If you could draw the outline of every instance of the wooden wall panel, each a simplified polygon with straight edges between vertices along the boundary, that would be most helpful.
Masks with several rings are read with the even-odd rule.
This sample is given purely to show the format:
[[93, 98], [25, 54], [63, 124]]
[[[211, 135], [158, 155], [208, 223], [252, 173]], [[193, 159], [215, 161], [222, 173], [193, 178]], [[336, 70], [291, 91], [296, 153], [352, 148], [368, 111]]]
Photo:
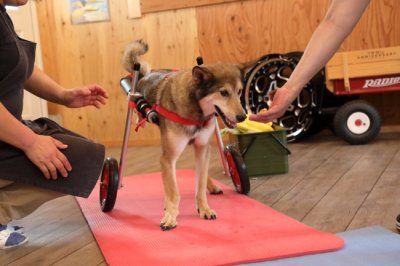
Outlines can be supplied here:
[[141, 0], [141, 12], [144, 13], [148, 13], [162, 11], [177, 9], [188, 8], [200, 6], [216, 4], [229, 2], [242, 1], [240, 0], [171, 0], [167, 1], [163, 0]]
[[[50, 104], [50, 113], [61, 113], [64, 126], [75, 131], [108, 145], [121, 145], [127, 109], [127, 100], [119, 85], [119, 80], [126, 74], [120, 63], [123, 51], [127, 43], [135, 39], [143, 38], [149, 43], [150, 51], [145, 57], [154, 68], [187, 68], [193, 66], [199, 53], [198, 49], [197, 28], [194, 9], [163, 12], [155, 14], [148, 14], [139, 19], [128, 19], [127, 6], [126, 1], [109, 1], [111, 21], [76, 25], [71, 25], [69, 11], [69, 1], [38, 0], [38, 7], [45, 71], [53, 78], [65, 87], [73, 87], [85, 84], [97, 83], [103, 86], [108, 90], [110, 97], [107, 105], [99, 110], [93, 107], [77, 109], [72, 109]], [[151, 125], [137, 133], [132, 132], [131, 143], [138, 144], [156, 143], [159, 139], [158, 128]]]
[[[288, 0], [284, 1], [266, 0], [254, 0], [235, 3], [230, 3], [201, 7], [197, 8], [197, 15], [200, 49], [203, 56], [209, 61], [226, 60], [234, 62], [242, 62], [269, 53], [284, 53], [296, 50], [303, 50], [316, 27], [324, 16], [331, 0]], [[394, 46], [400, 45], [400, 1], [394, 0], [373, 0], [351, 35], [343, 44], [339, 51], [343, 51]]]
[[206, 61], [212, 61], [225, 60], [231, 62], [243, 62], [248, 61], [268, 53], [284, 53], [290, 51], [304, 49], [314, 29], [322, 18], [327, 7], [326, 1], [307, 1], [291, 0], [281, 1], [256, 0], [230, 4], [225, 4], [202, 7], [197, 8], [197, 14], [200, 49], [201, 53]]
[[[110, 97], [108, 105], [99, 110], [92, 107], [74, 110], [54, 105], [48, 106], [51, 114], [61, 114], [65, 126], [84, 135], [108, 145], [121, 145], [126, 113], [126, 98], [119, 86], [119, 80], [126, 74], [120, 65], [121, 56], [125, 46], [129, 41], [140, 38], [147, 40], [150, 46], [150, 52], [144, 57], [156, 68], [189, 68], [195, 64], [195, 59], [200, 53], [207, 62], [219, 61], [234, 62], [245, 62], [268, 53], [283, 53], [304, 49], [312, 33], [323, 17], [331, 0], [250, 0], [227, 3], [146, 14], [138, 19], [128, 19], [127, 1], [109, 1], [111, 21], [71, 26], [68, 0], [37, 0], [37, 4], [44, 66], [46, 72], [65, 87], [73, 87], [90, 83], [102, 84], [109, 91]], [[400, 45], [400, 0], [372, 0], [370, 5], [359, 24], [349, 38], [345, 41], [340, 50], [344, 51]], [[378, 107], [386, 123], [400, 123], [399, 93], [367, 95], [368, 100]], [[137, 133], [132, 132], [131, 139], [133, 144], [144, 144], [155, 143], [159, 141], [158, 129], [151, 125]]]

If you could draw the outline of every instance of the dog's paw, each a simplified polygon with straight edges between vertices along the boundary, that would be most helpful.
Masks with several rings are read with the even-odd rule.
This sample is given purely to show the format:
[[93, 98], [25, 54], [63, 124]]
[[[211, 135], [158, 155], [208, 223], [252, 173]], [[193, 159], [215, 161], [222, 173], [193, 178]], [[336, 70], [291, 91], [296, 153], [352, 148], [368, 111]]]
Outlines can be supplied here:
[[165, 231], [169, 230], [174, 229], [177, 225], [176, 215], [171, 215], [170, 213], [166, 212], [160, 223], [160, 226], [161, 230]]
[[215, 195], [223, 194], [223, 190], [218, 186], [213, 183], [209, 183], [208, 185], [207, 183], [207, 189], [210, 194]]
[[174, 229], [176, 227], [176, 223], [175, 225], [167, 225], [164, 223], [160, 223], [160, 227], [162, 231], [166, 231]]
[[204, 219], [209, 220], [213, 220], [217, 219], [217, 215], [215, 211], [211, 209], [207, 208], [209, 209], [206, 209], [202, 210], [198, 209], [198, 212], [201, 218]]
[[223, 194], [223, 190], [219, 188], [215, 188], [217, 189], [209, 190], [209, 193], [212, 195], [219, 195]]

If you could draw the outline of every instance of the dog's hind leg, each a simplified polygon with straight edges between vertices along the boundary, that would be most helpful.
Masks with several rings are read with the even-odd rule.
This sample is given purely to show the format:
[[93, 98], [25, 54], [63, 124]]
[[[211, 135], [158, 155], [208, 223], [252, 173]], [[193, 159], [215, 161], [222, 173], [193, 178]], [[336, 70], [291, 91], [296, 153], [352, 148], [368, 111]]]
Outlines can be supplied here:
[[216, 219], [217, 215], [215, 211], [210, 208], [207, 201], [207, 189], [208, 173], [210, 154], [210, 150], [209, 143], [203, 143], [200, 141], [195, 141], [193, 147], [194, 145], [195, 157], [196, 182], [196, 203], [200, 217], [204, 219]]
[[211, 195], [212, 194], [215, 195], [219, 194], [223, 194], [223, 190], [218, 186], [215, 184], [211, 178], [211, 177], [208, 176], [207, 181], [207, 189]]
[[180, 135], [176, 135], [171, 132], [167, 132], [162, 135], [161, 141], [162, 145], [162, 153], [160, 161], [161, 165], [162, 177], [164, 189], [164, 215], [161, 221], [160, 226], [161, 230], [169, 230], [175, 228], [177, 224], [177, 217], [179, 213], [179, 206], [180, 196], [176, 180], [176, 162], [179, 157], [187, 145], [188, 139]]

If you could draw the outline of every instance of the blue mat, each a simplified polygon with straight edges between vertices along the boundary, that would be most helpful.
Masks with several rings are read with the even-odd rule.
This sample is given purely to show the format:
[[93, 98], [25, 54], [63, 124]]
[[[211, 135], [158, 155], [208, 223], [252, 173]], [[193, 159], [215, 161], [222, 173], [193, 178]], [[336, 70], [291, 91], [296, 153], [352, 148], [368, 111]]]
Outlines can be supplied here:
[[258, 266], [321, 266], [319, 265], [328, 266], [355, 266], [359, 265], [366, 266], [400, 266], [400, 235], [392, 232], [382, 227], [376, 226], [364, 228], [341, 233], [337, 234], [345, 240], [345, 247], [338, 251], [313, 255], [308, 255], [304, 256], [257, 263], [247, 264], [245, 265]]

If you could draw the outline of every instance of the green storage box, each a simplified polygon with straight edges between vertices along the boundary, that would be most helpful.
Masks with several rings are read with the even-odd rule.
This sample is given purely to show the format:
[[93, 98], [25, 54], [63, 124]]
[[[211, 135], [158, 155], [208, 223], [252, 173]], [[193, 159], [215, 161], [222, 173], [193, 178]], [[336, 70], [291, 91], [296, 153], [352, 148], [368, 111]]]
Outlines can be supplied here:
[[229, 133], [229, 137], [230, 143], [236, 146], [242, 155], [247, 168], [248, 174], [250, 176], [259, 176], [288, 173], [288, 155], [290, 152], [287, 146], [286, 129], [273, 124], [274, 131], [258, 133], [236, 134]]

